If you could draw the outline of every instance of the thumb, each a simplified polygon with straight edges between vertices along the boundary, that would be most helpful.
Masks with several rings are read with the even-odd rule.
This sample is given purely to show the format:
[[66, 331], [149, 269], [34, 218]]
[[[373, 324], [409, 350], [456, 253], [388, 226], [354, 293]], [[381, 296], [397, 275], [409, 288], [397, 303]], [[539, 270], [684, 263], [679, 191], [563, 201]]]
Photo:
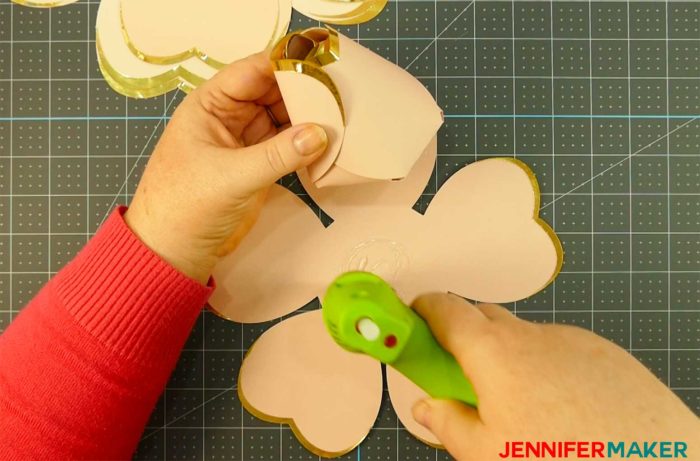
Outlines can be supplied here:
[[478, 414], [477, 410], [454, 400], [441, 400], [428, 398], [417, 402], [413, 407], [412, 411], [414, 419], [433, 433], [452, 456], [459, 460], [471, 459], [474, 454], [470, 452], [475, 448], [475, 441], [480, 440], [477, 432], [483, 427]]
[[239, 176], [237, 184], [251, 193], [266, 187], [270, 185], [285, 175], [292, 173], [310, 164], [324, 152], [328, 143], [328, 138], [323, 128], [313, 124], [306, 124], [288, 128], [275, 136], [258, 144], [236, 150], [235, 154], [232, 156], [235, 163], [235, 171]]

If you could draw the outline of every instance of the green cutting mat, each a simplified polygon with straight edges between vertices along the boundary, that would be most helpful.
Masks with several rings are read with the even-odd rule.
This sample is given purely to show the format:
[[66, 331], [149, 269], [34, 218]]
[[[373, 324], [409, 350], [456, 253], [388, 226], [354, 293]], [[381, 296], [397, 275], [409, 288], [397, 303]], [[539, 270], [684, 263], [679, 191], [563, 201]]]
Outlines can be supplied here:
[[[561, 322], [589, 328], [630, 350], [693, 408], [700, 413], [700, 120], [700, 4], [694, 2], [416, 1], [391, 1], [384, 12], [370, 24], [340, 30], [415, 74], [435, 96], [446, 115], [434, 178], [417, 206], [423, 210], [441, 184], [456, 170], [472, 161], [493, 156], [517, 156], [536, 171], [542, 190], [542, 215], [558, 231], [566, 252], [564, 271], [553, 285], [533, 298], [510, 306], [523, 318], [543, 322]], [[116, 203], [129, 202], [151, 149], [183, 94], [174, 93], [148, 100], [129, 100], [113, 92], [103, 80], [96, 65], [93, 30], [98, 3], [83, 1], [50, 11], [25, 8], [0, 0], [0, 327], [1, 331], [47, 279], [73, 256]], [[200, 319], [166, 391], [149, 424], [137, 456], [144, 459], [193, 459], [294, 460], [317, 459], [301, 448], [287, 428], [256, 421], [242, 410], [232, 386], [246, 348], [270, 325], [233, 325], [205, 312]], [[368, 439], [343, 460], [446, 460], [449, 456], [419, 443], [400, 427], [386, 395], [380, 416]], [[293, 28], [318, 24], [296, 14]], [[302, 192], [290, 179], [290, 188]]]

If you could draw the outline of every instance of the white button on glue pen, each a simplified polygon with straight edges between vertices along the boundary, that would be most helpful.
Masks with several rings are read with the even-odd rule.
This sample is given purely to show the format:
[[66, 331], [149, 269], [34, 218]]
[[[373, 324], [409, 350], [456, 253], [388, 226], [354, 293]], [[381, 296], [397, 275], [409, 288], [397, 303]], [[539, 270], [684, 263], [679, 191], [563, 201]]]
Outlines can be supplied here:
[[365, 317], [359, 320], [356, 325], [357, 331], [366, 339], [370, 341], [374, 341], [378, 338], [380, 334], [380, 330], [377, 324], [369, 318]]

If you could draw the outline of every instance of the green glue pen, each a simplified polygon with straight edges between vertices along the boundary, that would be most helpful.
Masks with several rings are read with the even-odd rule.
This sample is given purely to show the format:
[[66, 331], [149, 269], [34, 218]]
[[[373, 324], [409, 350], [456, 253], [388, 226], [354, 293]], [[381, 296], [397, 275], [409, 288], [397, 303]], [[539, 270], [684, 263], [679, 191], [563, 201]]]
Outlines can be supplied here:
[[440, 346], [424, 320], [412, 309], [403, 303], [390, 285], [376, 275], [365, 272], [348, 272], [335, 279], [327, 289], [323, 302], [323, 320], [330, 334], [340, 346], [352, 352], [365, 353], [394, 368], [421, 388], [433, 398], [458, 400], [472, 406], [477, 406], [477, 397], [472, 386], [454, 357]]

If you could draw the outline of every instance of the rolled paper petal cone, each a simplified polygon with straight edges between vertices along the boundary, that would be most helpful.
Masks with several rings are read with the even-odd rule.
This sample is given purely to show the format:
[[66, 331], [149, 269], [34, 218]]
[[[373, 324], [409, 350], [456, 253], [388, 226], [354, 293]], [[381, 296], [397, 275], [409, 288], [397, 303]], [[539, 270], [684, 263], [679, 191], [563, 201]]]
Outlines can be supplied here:
[[341, 456], [359, 445], [369, 432], [378, 414], [382, 397], [382, 376], [380, 363], [365, 355], [347, 352], [334, 342], [324, 326], [320, 309], [294, 316], [270, 328], [254, 343], [244, 360], [239, 374], [238, 393], [245, 408], [254, 415], [266, 421], [289, 424], [296, 436], [305, 447], [317, 455], [329, 457]]
[[369, 21], [382, 12], [389, 0], [293, 0], [293, 5], [294, 9], [311, 18], [326, 23], [340, 25], [357, 24]]
[[[442, 124], [442, 113], [432, 97], [422, 84], [407, 72], [333, 30], [311, 29], [291, 35], [309, 37], [318, 43], [316, 50], [307, 56], [274, 56], [278, 78], [285, 81], [280, 86], [292, 123], [313, 122], [332, 127], [334, 133], [342, 133], [337, 112], [341, 113], [345, 127], [341, 146], [335, 142], [325, 155], [308, 167], [308, 175], [317, 187], [345, 185], [364, 182], [398, 180], [406, 177]], [[311, 92], [305, 82], [310, 77], [323, 82]], [[274, 50], [278, 52], [291, 42], [287, 35]], [[323, 92], [332, 94], [338, 107], [336, 111], [328, 106], [330, 98]], [[304, 91], [304, 98], [296, 96]]]
[[130, 97], [141, 98], [156, 96], [178, 88], [188, 91], [210, 78], [216, 73], [216, 69], [196, 58], [191, 58], [177, 65], [161, 65], [144, 62], [134, 55], [124, 41], [119, 16], [119, 10], [120, 0], [102, 0], [99, 6], [96, 23], [96, 44], [98, 60], [101, 71], [105, 79], [115, 91]]
[[222, 259], [215, 269], [213, 275], [217, 285], [209, 303], [215, 313], [227, 319], [244, 323], [255, 323], [276, 319], [296, 310], [314, 299], [319, 291], [318, 277], [308, 275], [323, 270], [318, 262], [325, 240], [325, 230], [318, 218], [306, 204], [285, 188], [274, 184], [268, 195], [266, 202], [257, 221], [251, 231], [233, 253]]
[[40, 8], [50, 8], [63, 6], [77, 2], [79, 0], [10, 0], [14, 3], [25, 6], [29, 7]]
[[[325, 129], [329, 142], [326, 152], [316, 163], [318, 168], [327, 170], [332, 168], [337, 157], [340, 152], [345, 134], [344, 116], [332, 92], [318, 79], [306, 74], [286, 71], [276, 71], [276, 78], [284, 99], [286, 107], [304, 107], [303, 111], [292, 112], [288, 109], [292, 123], [296, 125], [304, 123], [317, 123]], [[312, 104], [308, 104], [310, 100], [314, 100]]]
[[258, 0], [252, 1], [210, 0], [203, 2], [188, 0], [121, 0], [120, 17], [124, 38], [132, 53], [147, 62], [158, 64], [178, 64], [194, 56], [217, 68], [267, 48], [279, 39], [287, 30], [291, 15], [291, 0]]

